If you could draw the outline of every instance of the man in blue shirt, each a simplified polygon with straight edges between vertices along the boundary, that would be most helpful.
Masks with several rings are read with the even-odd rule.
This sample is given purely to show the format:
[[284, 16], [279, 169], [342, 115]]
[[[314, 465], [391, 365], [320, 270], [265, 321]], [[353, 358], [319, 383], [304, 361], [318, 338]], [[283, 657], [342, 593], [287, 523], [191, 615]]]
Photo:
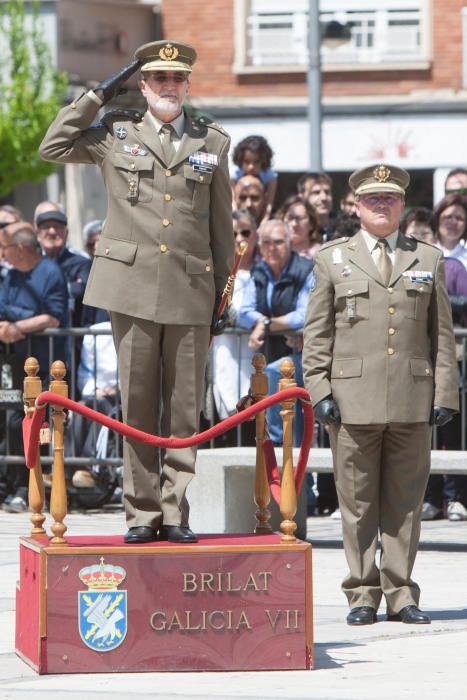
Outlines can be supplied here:
[[[48, 337], [32, 336], [28, 344], [28, 335], [49, 328], [68, 327], [68, 297], [66, 281], [60, 268], [54, 263], [41, 255], [33, 227], [25, 222], [17, 222], [0, 231], [0, 247], [3, 257], [11, 267], [0, 291], [0, 341], [13, 345], [14, 354], [26, 359], [30, 354], [38, 359], [43, 377], [48, 375], [51, 360], [61, 359], [66, 362], [66, 337], [56, 338], [53, 343], [53, 355], [49, 358], [49, 341]], [[26, 499], [27, 491], [27, 468], [12, 467], [11, 489], [13, 496], [8, 503], [4, 503], [3, 508], [11, 512], [20, 512], [27, 509]], [[11, 440], [10, 446], [12, 453], [21, 454], [21, 412], [14, 412], [9, 424]]]
[[[269, 364], [266, 369], [269, 379], [270, 394], [276, 392], [280, 375], [279, 368], [282, 360], [288, 357], [295, 362], [297, 384], [302, 385], [301, 356], [302, 338], [298, 336], [291, 338], [286, 335], [269, 335], [269, 331], [279, 331], [298, 330], [303, 327], [309, 294], [313, 286], [313, 262], [292, 252], [288, 225], [283, 220], [269, 220], [258, 229], [259, 243], [262, 260], [252, 268], [251, 277], [245, 289], [242, 305], [239, 314], [239, 325], [250, 330], [249, 347], [255, 351], [263, 351]], [[282, 444], [282, 425], [279, 405], [268, 412], [269, 434], [274, 443]], [[300, 440], [302, 429], [301, 416], [297, 412], [296, 429], [296, 440]]]

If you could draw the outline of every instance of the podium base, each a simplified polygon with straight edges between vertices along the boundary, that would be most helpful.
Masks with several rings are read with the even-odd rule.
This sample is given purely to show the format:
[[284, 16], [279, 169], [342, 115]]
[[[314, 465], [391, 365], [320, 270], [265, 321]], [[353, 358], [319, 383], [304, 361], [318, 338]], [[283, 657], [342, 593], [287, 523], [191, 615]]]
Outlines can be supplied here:
[[198, 544], [178, 545], [165, 542], [127, 546], [121, 537], [69, 537], [65, 545], [51, 545], [48, 538], [20, 537], [20, 579], [17, 585], [16, 605], [16, 652], [40, 674], [67, 673], [182, 671], [296, 670], [312, 668], [312, 586], [311, 545], [303, 542], [282, 545], [278, 533], [267, 535], [200, 535]]

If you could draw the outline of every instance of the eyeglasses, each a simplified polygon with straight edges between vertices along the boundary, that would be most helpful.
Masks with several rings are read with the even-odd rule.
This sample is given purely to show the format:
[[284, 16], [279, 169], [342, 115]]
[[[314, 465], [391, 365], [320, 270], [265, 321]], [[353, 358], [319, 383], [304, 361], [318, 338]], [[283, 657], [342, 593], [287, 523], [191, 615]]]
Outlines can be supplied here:
[[446, 195], [451, 194], [457, 194], [466, 195], [467, 193], [467, 188], [463, 187], [459, 188], [449, 189], [444, 190]]
[[286, 243], [286, 240], [283, 238], [277, 238], [273, 239], [264, 239], [260, 240], [260, 245], [266, 247], [276, 246], [280, 246]]
[[387, 195], [372, 195], [362, 196], [361, 199], [365, 204], [365, 205], [373, 207], [381, 203], [383, 203], [389, 206], [392, 206], [402, 198], [398, 195], [385, 194]]
[[65, 234], [66, 230], [66, 226], [62, 224], [55, 224], [47, 225], [43, 224], [38, 227], [39, 232], [46, 233], [52, 230], [56, 232], [48, 235], [57, 235], [61, 236]]
[[176, 73], [173, 75], [168, 75], [164, 73], [151, 74], [152, 79], [158, 83], [162, 84], [165, 82], [174, 82], [180, 84], [188, 80], [188, 75], [185, 73]]
[[251, 230], [249, 229], [241, 229], [234, 232], [234, 236], [240, 235], [243, 237], [247, 238], [250, 236], [251, 232]]
[[304, 216], [294, 216], [286, 217], [284, 220], [288, 223], [299, 224], [297, 223], [308, 221], [309, 217], [306, 215]]

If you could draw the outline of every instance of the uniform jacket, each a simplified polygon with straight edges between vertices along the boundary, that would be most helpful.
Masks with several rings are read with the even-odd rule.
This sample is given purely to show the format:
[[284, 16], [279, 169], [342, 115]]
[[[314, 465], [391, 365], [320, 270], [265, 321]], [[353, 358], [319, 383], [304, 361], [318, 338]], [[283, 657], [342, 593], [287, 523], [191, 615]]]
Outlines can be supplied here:
[[[160, 139], [147, 113], [142, 117], [129, 112], [112, 113], [103, 117], [103, 123], [91, 128], [100, 106], [85, 94], [60, 111], [39, 148], [44, 160], [60, 163], [94, 163], [100, 167], [108, 195], [108, 214], [89, 277], [84, 303], [159, 323], [201, 325], [210, 324], [216, 291], [222, 292], [233, 260], [233, 236], [231, 216], [231, 194], [227, 163], [230, 139], [221, 128], [207, 119], [192, 119], [185, 114], [185, 130], [178, 150], [170, 163], [165, 163]], [[211, 153], [217, 161], [208, 171], [195, 170], [188, 157], [199, 151]]]
[[[443, 254], [434, 246], [399, 235], [391, 279], [388, 287], [384, 286], [361, 232], [354, 237], [337, 240], [323, 247], [315, 256], [316, 285], [310, 295], [304, 331], [303, 365], [304, 383], [315, 404], [331, 393], [339, 406], [343, 423], [360, 424], [428, 421], [433, 404], [458, 410], [458, 379], [450, 306], [444, 280]], [[415, 281], [415, 275], [405, 274], [409, 271], [425, 271], [426, 281]]]

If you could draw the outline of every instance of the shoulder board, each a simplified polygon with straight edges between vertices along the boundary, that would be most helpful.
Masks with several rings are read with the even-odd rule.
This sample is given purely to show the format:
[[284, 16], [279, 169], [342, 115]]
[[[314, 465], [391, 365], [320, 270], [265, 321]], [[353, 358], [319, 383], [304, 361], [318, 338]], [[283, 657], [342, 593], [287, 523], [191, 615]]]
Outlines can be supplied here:
[[325, 250], [339, 244], [347, 243], [349, 241], [349, 237], [341, 237], [343, 238], [338, 238], [327, 242], [322, 245], [318, 252]]
[[116, 109], [108, 112], [103, 115], [100, 121], [107, 126], [111, 122], [116, 120], [121, 121], [129, 120], [134, 121], [141, 121], [143, 117], [143, 113], [135, 110]]
[[434, 249], [439, 252], [441, 252], [440, 248], [436, 245], [419, 239], [416, 239], [418, 244], [419, 243], [420, 243]]
[[197, 122], [202, 125], [215, 130], [225, 136], [228, 136], [227, 132], [218, 124], [210, 119], [209, 117], [202, 116], [194, 119]]

